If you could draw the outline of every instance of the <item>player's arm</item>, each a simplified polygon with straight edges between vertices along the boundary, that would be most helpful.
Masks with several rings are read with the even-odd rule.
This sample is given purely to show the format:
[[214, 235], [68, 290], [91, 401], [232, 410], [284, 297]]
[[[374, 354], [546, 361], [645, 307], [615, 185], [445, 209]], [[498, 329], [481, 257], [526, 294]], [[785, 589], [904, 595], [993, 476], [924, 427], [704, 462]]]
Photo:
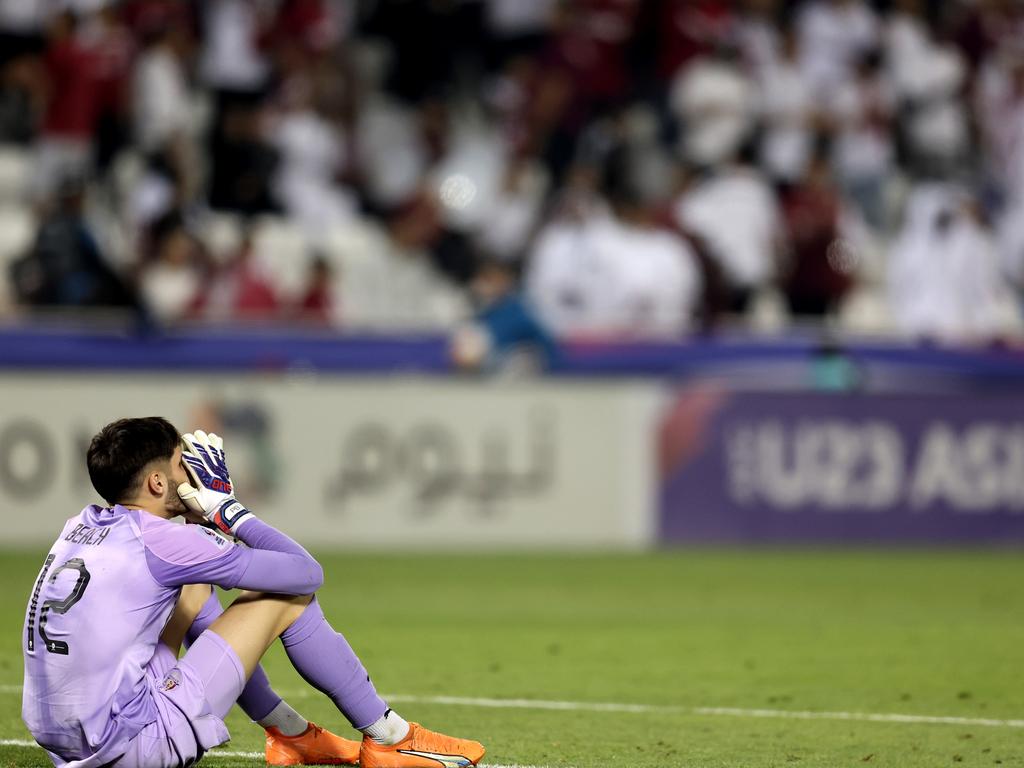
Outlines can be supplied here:
[[313, 594], [323, 584], [322, 568], [307, 554], [250, 548], [238, 545], [216, 530], [196, 525], [165, 525], [156, 530], [150, 529], [144, 535], [147, 563], [154, 578], [162, 585], [172, 587], [200, 583], [216, 585], [226, 589], [241, 589], [295, 595]]
[[187, 506], [223, 531], [241, 538], [249, 547], [236, 546], [230, 539], [215, 530], [201, 526], [163, 526], [146, 536], [146, 556], [151, 572], [158, 582], [167, 586], [179, 586], [192, 583], [209, 583], [228, 589], [237, 588], [294, 595], [313, 594], [323, 583], [323, 572], [318, 563], [299, 544], [257, 518], [234, 499], [223, 451], [223, 444], [219, 437], [198, 432], [183, 438], [183, 461], [191, 482], [181, 484], [177, 491]]

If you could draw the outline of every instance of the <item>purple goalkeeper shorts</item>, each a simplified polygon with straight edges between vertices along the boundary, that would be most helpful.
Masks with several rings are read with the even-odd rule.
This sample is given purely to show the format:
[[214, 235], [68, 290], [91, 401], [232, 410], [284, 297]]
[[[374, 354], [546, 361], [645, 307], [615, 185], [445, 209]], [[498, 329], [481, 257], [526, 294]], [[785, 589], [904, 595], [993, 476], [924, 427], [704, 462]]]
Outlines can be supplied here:
[[155, 690], [153, 694], [160, 716], [129, 742], [127, 752], [112, 765], [118, 768], [179, 768], [190, 765], [199, 759], [205, 751], [227, 741], [230, 737], [223, 719], [241, 694], [246, 682], [243, 667], [235, 651], [215, 633], [206, 630], [179, 661], [168, 647], [160, 643], [145, 672]]

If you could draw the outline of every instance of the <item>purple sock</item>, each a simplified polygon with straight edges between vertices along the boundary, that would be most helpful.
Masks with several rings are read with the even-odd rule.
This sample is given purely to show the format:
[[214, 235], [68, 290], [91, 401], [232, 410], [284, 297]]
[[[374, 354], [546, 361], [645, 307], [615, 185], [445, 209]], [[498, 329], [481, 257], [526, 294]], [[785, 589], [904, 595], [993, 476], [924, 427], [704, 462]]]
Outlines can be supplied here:
[[345, 638], [334, 630], [326, 619], [315, 597], [297, 620], [282, 633], [281, 640], [294, 667], [308, 683], [328, 696], [357, 730], [365, 729], [383, 716], [387, 707], [376, 691], [365, 668]]
[[[269, 680], [261, 665], [257, 665], [238, 699], [237, 703], [251, 720], [257, 722], [265, 718], [283, 700], [271, 687]], [[191, 646], [200, 635], [223, 613], [223, 608], [213, 590], [210, 597], [202, 607], [186, 634], [186, 644]]]

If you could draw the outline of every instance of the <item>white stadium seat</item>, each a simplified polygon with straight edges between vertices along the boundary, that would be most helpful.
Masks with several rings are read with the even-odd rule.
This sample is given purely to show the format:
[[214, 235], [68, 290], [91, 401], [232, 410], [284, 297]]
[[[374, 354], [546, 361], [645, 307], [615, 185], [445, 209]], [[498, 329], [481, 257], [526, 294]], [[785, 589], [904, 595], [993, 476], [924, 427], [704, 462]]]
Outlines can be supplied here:
[[10, 263], [28, 251], [31, 246], [37, 230], [38, 223], [30, 208], [24, 206], [0, 205], [0, 270], [6, 272]]
[[335, 288], [344, 323], [350, 327], [372, 327], [378, 325], [380, 316], [386, 312], [385, 306], [389, 292], [389, 272], [387, 254], [389, 247], [386, 237], [381, 229], [366, 222], [353, 222], [331, 228], [323, 238], [322, 251], [335, 270]]
[[450, 329], [468, 314], [468, 306], [464, 295], [433, 268], [427, 253], [407, 253], [396, 250], [379, 227], [364, 221], [351, 223], [332, 229], [323, 240], [323, 250], [338, 272], [336, 278], [343, 322], [346, 328], [403, 331], [413, 330], [426, 331]]
[[0, 309], [12, 303], [13, 299], [10, 277], [10, 267], [13, 262], [27, 252], [32, 245], [38, 224], [29, 207], [0, 205]]
[[286, 302], [293, 301], [300, 297], [307, 283], [310, 263], [310, 248], [302, 229], [287, 219], [275, 216], [263, 216], [256, 221], [253, 228], [253, 238], [254, 258], [272, 280], [279, 297]]
[[239, 215], [211, 211], [204, 214], [197, 226], [197, 235], [216, 264], [223, 265], [236, 254], [242, 243], [244, 236], [244, 224], [242, 219]]
[[851, 334], [873, 336], [890, 336], [895, 334], [894, 320], [889, 309], [887, 296], [883, 287], [864, 282], [852, 290], [844, 299], [839, 309], [837, 318], [839, 330]]
[[0, 145], [0, 203], [21, 202], [26, 198], [32, 164], [30, 151], [20, 147], [14, 146]]

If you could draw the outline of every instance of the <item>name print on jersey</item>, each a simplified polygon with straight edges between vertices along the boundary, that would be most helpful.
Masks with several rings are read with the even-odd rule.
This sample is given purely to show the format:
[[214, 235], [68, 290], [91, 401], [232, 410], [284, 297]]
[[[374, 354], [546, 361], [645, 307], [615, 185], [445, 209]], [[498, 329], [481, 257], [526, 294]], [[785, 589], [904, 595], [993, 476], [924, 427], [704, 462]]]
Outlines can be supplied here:
[[100, 529], [83, 524], [78, 524], [63, 540], [74, 543], [97, 546], [102, 543], [109, 533], [110, 528], [107, 527]]

